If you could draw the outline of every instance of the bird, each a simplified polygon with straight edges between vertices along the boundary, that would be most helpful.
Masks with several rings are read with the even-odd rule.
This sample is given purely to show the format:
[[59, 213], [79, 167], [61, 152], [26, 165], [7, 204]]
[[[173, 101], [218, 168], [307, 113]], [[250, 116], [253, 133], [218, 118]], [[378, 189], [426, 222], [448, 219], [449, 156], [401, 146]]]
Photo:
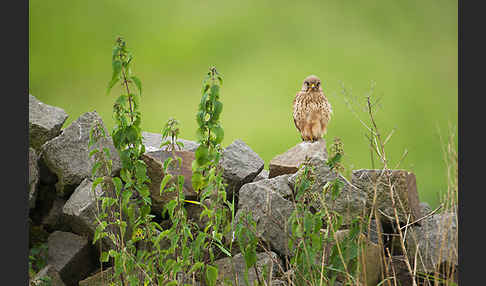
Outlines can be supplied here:
[[306, 77], [303, 83], [302, 88], [296, 95], [293, 101], [293, 115], [294, 123], [300, 134], [303, 141], [308, 142], [314, 142], [322, 138], [323, 135], [327, 133], [327, 127], [331, 117], [332, 111], [331, 106], [322, 89], [321, 81], [316, 75], [311, 75]]

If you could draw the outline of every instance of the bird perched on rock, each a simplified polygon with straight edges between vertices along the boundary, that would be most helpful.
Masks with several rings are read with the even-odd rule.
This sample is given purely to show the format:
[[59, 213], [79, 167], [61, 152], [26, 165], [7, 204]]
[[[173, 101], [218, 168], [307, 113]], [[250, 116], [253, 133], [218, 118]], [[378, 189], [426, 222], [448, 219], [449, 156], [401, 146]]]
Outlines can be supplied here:
[[314, 75], [310, 75], [305, 79], [301, 90], [297, 93], [293, 102], [293, 116], [294, 122], [301, 135], [302, 141], [309, 141], [313, 142], [319, 140], [326, 132], [327, 127], [332, 111], [331, 106], [323, 92], [320, 79]]

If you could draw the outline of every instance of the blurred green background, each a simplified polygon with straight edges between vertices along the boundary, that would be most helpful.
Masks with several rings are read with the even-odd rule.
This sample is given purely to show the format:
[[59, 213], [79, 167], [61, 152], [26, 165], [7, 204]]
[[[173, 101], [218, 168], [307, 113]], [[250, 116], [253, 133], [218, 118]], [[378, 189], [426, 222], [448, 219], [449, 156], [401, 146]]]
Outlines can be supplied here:
[[[195, 118], [202, 81], [210, 65], [215, 65], [225, 78], [221, 94], [224, 105], [221, 121], [225, 131], [224, 147], [239, 137], [265, 160], [265, 169], [272, 158], [301, 141], [292, 119], [292, 101], [304, 78], [311, 74], [318, 75], [323, 82], [323, 88], [333, 107], [334, 114], [325, 137], [330, 144], [333, 137], [339, 137], [344, 141], [345, 165], [351, 169], [371, 168], [371, 163], [366, 131], [346, 105], [341, 92], [341, 81], [362, 106], [371, 81], [376, 81], [375, 94], [381, 97], [381, 105], [376, 116], [385, 137], [393, 128], [397, 129], [387, 146], [387, 154], [394, 168], [406, 148], [409, 152], [399, 167], [415, 172], [421, 201], [437, 206], [440, 194], [447, 190], [446, 166], [442, 146], [450, 126], [458, 125], [457, 1], [434, 0], [420, 1], [255, 1], [128, 1], [30, 0], [29, 8], [29, 92], [43, 102], [63, 108], [69, 115], [65, 127], [83, 113], [96, 110], [109, 128], [113, 128], [112, 105], [120, 90], [115, 88], [109, 96], [104, 94], [111, 75], [111, 50], [117, 35], [124, 36], [134, 56], [133, 71], [142, 81], [144, 91], [142, 101], [143, 130], [157, 133], [170, 116], [181, 121], [182, 138], [195, 140], [196, 123]], [[367, 121], [366, 113], [360, 112], [360, 118]]]

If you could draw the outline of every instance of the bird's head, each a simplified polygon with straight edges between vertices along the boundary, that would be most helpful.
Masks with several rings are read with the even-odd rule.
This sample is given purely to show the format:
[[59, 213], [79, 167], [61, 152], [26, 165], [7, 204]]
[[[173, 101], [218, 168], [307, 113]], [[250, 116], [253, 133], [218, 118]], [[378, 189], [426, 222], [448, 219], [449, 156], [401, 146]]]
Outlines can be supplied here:
[[318, 77], [314, 75], [309, 75], [304, 81], [302, 90], [307, 91], [316, 91], [320, 90], [321, 86], [321, 82], [319, 78]]

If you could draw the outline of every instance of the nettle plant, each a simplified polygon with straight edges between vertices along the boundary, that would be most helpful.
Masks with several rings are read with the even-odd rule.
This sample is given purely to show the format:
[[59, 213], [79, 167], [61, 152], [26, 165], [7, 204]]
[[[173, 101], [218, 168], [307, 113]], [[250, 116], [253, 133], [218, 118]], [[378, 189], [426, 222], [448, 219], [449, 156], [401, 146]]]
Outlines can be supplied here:
[[[102, 140], [108, 140], [101, 123], [95, 123], [90, 135], [90, 156], [95, 156], [95, 163], [92, 170], [93, 183], [92, 190], [96, 194], [95, 189], [99, 184], [104, 192], [102, 196], [97, 196], [101, 205], [97, 203], [97, 210], [96, 219], [98, 223], [93, 239], [93, 243], [103, 239], [108, 240], [106, 244], [111, 247], [107, 252], [101, 249], [100, 262], [108, 262], [111, 257], [113, 261], [114, 271], [112, 280], [123, 285], [137, 285], [141, 281], [154, 283], [153, 276], [148, 273], [144, 263], [144, 253], [137, 250], [136, 242], [147, 233], [153, 232], [155, 226], [151, 219], [155, 216], [150, 214], [151, 206], [150, 192], [148, 186], [150, 180], [147, 175], [147, 168], [140, 156], [146, 151], [142, 141], [140, 123], [141, 125], [141, 114], [139, 110], [140, 97], [142, 89], [140, 80], [132, 74], [131, 66], [133, 55], [128, 51], [126, 42], [119, 36], [113, 49], [112, 60], [113, 73], [107, 89], [107, 95], [116, 83], [120, 82], [123, 92], [116, 100], [113, 106], [113, 113], [116, 125], [110, 136], [120, 157], [121, 163], [120, 177], [110, 177], [112, 166], [109, 149], [101, 147], [98, 143]], [[101, 243], [100, 248], [105, 244]]]
[[[151, 199], [148, 185], [147, 166], [141, 158], [145, 150], [142, 140], [140, 124], [142, 119], [139, 107], [142, 88], [141, 81], [132, 74], [131, 66], [133, 55], [129, 52], [125, 41], [119, 37], [114, 45], [112, 58], [113, 74], [108, 86], [107, 93], [119, 82], [123, 92], [116, 100], [113, 107], [113, 112], [116, 125], [111, 135], [115, 147], [120, 156], [122, 166], [119, 177], [112, 177], [112, 163], [110, 150], [99, 143], [109, 139], [100, 121], [96, 122], [91, 130], [89, 147], [91, 156], [95, 158], [92, 174], [93, 185], [92, 190], [97, 198], [96, 217], [97, 226], [92, 243], [100, 243], [100, 262], [109, 262], [114, 266], [108, 282], [114, 285], [167, 285], [194, 284], [196, 280], [206, 280], [207, 285], [215, 285], [218, 273], [217, 268], [212, 264], [217, 256], [231, 255], [224, 245], [224, 236], [232, 229], [228, 213], [234, 214], [234, 204], [227, 201], [220, 163], [222, 152], [220, 144], [224, 135], [219, 119], [222, 109], [222, 104], [219, 100], [219, 90], [223, 79], [213, 66], [203, 82], [202, 97], [197, 117], [199, 146], [195, 153], [196, 158], [192, 164], [193, 174], [192, 183], [199, 196], [199, 201], [186, 200], [183, 191], [184, 175], [174, 175], [182, 166], [182, 159], [176, 155], [176, 148], [181, 149], [183, 144], [177, 141], [180, 130], [178, 121], [172, 118], [168, 120], [162, 131], [163, 139], [168, 139], [161, 147], [166, 146], [166, 151], [172, 153], [163, 164], [163, 177], [160, 187], [160, 194], [167, 192], [173, 194], [173, 199], [166, 203], [161, 214], [169, 219], [170, 226], [163, 227], [154, 220], [154, 216], [151, 212]], [[206, 222], [201, 230], [196, 223], [188, 220], [185, 206], [188, 202], [202, 207], [201, 220]], [[100, 186], [103, 192], [95, 191]]]
[[198, 109], [196, 119], [198, 124], [197, 135], [199, 146], [195, 152], [195, 159], [192, 164], [192, 185], [194, 189], [198, 194], [199, 201], [195, 203], [203, 208], [200, 217], [206, 221], [205, 228], [197, 234], [197, 240], [203, 242], [202, 247], [205, 249], [204, 256], [206, 279], [209, 285], [215, 285], [218, 271], [216, 267], [212, 265], [216, 257], [222, 254], [224, 255], [231, 256], [230, 252], [225, 246], [223, 237], [231, 231], [231, 224], [230, 214], [234, 215], [234, 199], [230, 203], [226, 197], [225, 183], [223, 181], [223, 169], [220, 163], [222, 155], [222, 150], [221, 143], [224, 137], [224, 132], [219, 120], [222, 111], [223, 103], [219, 100], [220, 94], [220, 87], [223, 81], [221, 76], [217, 71], [215, 67], [211, 67], [206, 77], [203, 81], [202, 96]]

